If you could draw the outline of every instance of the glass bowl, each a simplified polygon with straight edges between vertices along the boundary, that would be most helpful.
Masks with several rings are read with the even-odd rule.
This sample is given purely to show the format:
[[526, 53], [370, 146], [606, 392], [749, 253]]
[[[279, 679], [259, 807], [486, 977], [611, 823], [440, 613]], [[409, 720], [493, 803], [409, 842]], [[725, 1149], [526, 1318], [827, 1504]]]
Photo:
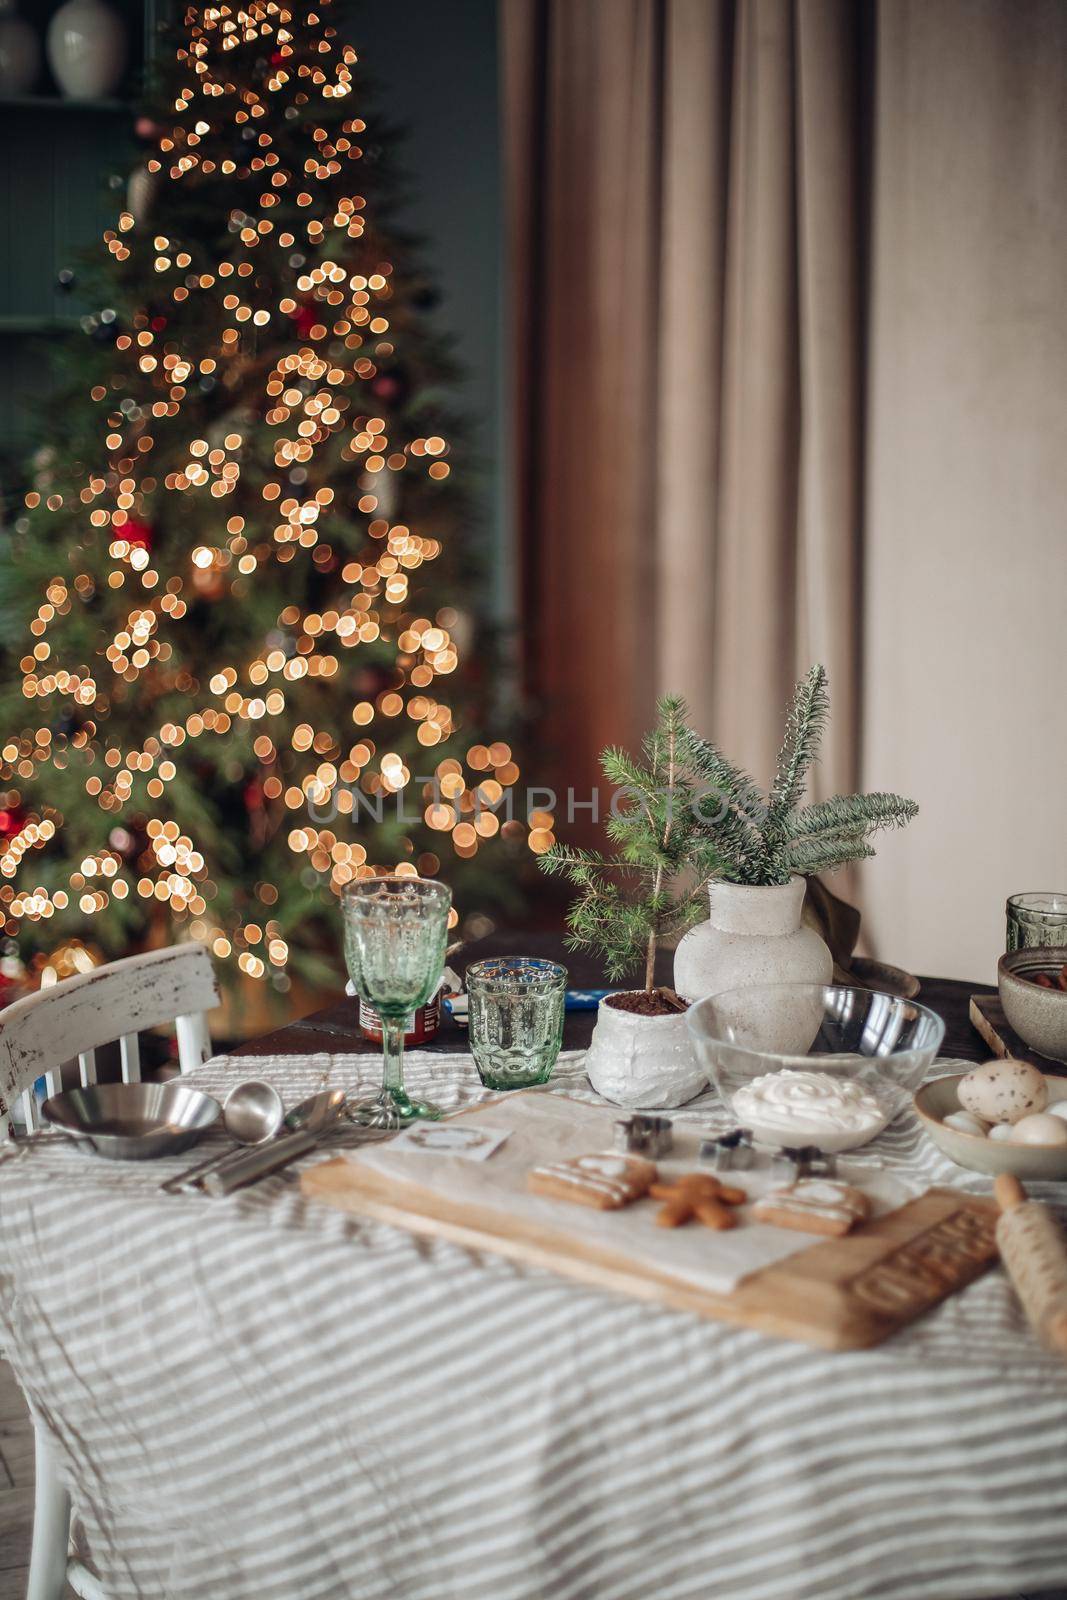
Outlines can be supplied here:
[[723, 991], [692, 1005], [686, 1017], [697, 1055], [738, 1124], [751, 1130], [757, 1142], [779, 1146], [816, 1145], [826, 1152], [853, 1149], [871, 1140], [906, 1106], [938, 1053], [946, 1028], [937, 1014], [912, 1000], [852, 987], [797, 983], [755, 985]]

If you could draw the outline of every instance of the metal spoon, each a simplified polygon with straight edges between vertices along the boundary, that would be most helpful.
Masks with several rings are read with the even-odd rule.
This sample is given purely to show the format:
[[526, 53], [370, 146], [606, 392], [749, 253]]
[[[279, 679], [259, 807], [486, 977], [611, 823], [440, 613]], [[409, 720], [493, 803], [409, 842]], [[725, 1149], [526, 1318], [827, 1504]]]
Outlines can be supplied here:
[[167, 1180], [160, 1186], [163, 1191], [173, 1193], [180, 1191], [223, 1162], [236, 1152], [236, 1146], [259, 1145], [274, 1137], [282, 1125], [285, 1113], [281, 1097], [273, 1086], [258, 1080], [249, 1080], [232, 1088], [223, 1105], [223, 1120], [226, 1131], [234, 1141], [234, 1146], [221, 1152]]
[[306, 1119], [298, 1131], [286, 1134], [257, 1151], [241, 1153], [223, 1166], [205, 1176], [204, 1189], [213, 1196], [223, 1196], [255, 1182], [317, 1147], [324, 1134], [338, 1121], [344, 1108], [345, 1094], [341, 1089], [322, 1091], [303, 1104], [308, 1107]]

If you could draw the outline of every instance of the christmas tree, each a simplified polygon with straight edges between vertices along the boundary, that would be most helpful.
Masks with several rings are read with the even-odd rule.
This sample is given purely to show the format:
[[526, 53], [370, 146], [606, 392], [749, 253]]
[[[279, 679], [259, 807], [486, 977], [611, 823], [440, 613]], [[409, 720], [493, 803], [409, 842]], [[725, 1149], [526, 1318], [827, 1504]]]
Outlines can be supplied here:
[[150, 144], [135, 199], [108, 233], [100, 312], [89, 320], [90, 392], [61, 407], [62, 429], [43, 455], [0, 571], [3, 631], [12, 659], [0, 705], [0, 899], [6, 931], [26, 954], [77, 937], [109, 955], [177, 937], [202, 938], [221, 962], [284, 987], [290, 963], [313, 975], [337, 945], [334, 897], [349, 878], [383, 869], [449, 877], [472, 907], [509, 879], [498, 858], [479, 876], [478, 847], [547, 849], [552, 819], [539, 816], [531, 832], [500, 808], [519, 771], [505, 742], [471, 742], [479, 691], [460, 667], [466, 616], [442, 580], [449, 566], [455, 594], [470, 594], [460, 555], [468, 508], [453, 473], [448, 356], [422, 314], [427, 283], [408, 245], [384, 236], [392, 177], [356, 78], [356, 55], [319, 13], [253, 0], [241, 7], [192, 6], [157, 99], [138, 125]]

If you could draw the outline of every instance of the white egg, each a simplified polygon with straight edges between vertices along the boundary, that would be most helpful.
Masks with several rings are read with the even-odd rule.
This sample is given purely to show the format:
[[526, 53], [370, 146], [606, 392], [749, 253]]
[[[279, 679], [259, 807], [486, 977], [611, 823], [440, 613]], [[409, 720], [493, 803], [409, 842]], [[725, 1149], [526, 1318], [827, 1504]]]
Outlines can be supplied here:
[[1007, 1122], [1015, 1123], [1025, 1116], [1043, 1111], [1047, 1101], [1048, 1093], [1044, 1075], [1029, 1063], [1009, 1058], [988, 1061], [965, 1075], [958, 1085], [958, 1098], [962, 1109], [989, 1123]]
[[1067, 1098], [1055, 1101], [1050, 1101], [1045, 1108], [1047, 1114], [1052, 1115], [1067, 1121]]
[[988, 1136], [991, 1140], [1009, 1142], [1013, 1139], [1014, 1129], [1013, 1124], [1007, 1123], [1001, 1123], [995, 1125], [990, 1128]]
[[985, 1138], [987, 1128], [984, 1122], [967, 1111], [958, 1111], [946, 1115], [943, 1120], [945, 1125], [959, 1132]]
[[1012, 1128], [1012, 1143], [1045, 1146], [1067, 1146], [1067, 1123], [1062, 1118], [1042, 1113], [1038, 1113], [1021, 1118]]

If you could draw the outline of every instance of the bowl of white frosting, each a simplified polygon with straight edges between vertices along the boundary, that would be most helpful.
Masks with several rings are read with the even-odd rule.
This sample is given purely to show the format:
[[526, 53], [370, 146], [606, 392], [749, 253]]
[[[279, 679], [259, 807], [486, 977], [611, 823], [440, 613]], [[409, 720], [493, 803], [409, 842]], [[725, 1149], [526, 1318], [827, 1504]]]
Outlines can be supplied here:
[[686, 1017], [697, 1055], [737, 1123], [750, 1130], [757, 1143], [776, 1146], [814, 1145], [829, 1153], [854, 1149], [873, 1139], [910, 1100], [936, 1056], [944, 1036], [944, 1023], [934, 1012], [910, 999], [844, 986], [801, 983], [754, 985], [716, 993], [692, 1006]]

